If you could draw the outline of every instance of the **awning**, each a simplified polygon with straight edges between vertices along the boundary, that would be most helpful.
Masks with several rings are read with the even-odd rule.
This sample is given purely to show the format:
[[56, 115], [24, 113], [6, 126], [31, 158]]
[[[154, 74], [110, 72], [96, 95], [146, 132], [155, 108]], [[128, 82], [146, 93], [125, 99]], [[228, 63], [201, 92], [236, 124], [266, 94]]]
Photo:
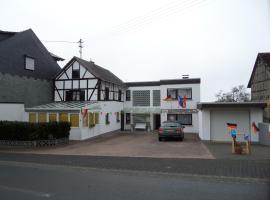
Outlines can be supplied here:
[[129, 113], [147, 114], [152, 113], [158, 114], [162, 111], [161, 110], [160, 108], [150, 107], [127, 107], [129, 108], [124, 108], [124, 112]]
[[25, 108], [26, 113], [27, 112], [50, 111], [64, 111], [75, 112], [79, 112], [82, 108], [86, 108], [89, 110], [101, 110], [101, 106], [98, 102], [94, 101], [89, 101], [85, 102], [81, 101], [72, 101], [68, 102], [55, 102], [47, 104], [37, 106], [29, 108]]
[[196, 109], [161, 109], [162, 114], [163, 113], [172, 114], [187, 114], [194, 113], [198, 113], [198, 110]]

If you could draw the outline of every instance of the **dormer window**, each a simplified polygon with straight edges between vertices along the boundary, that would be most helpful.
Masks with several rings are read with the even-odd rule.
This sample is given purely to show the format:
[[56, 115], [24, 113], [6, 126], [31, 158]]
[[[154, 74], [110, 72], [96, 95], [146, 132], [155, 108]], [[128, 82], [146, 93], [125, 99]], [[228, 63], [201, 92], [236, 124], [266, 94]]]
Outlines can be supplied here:
[[80, 78], [80, 73], [79, 69], [73, 69], [72, 72], [72, 77], [73, 79], [77, 79]]
[[27, 56], [25, 56], [25, 69], [33, 71], [35, 70], [35, 59], [31, 57]]

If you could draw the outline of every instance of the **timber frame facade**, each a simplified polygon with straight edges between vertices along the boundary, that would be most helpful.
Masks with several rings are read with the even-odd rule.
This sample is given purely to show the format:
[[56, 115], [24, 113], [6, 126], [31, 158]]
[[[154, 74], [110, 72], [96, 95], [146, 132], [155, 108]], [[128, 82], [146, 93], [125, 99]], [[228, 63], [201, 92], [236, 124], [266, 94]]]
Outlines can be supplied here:
[[123, 102], [124, 88], [125, 90], [124, 83], [113, 74], [109, 71], [101, 67], [96, 65], [94, 62], [90, 61], [89, 62], [76, 57], [73, 57], [65, 66], [61, 71], [56, 77], [54, 81], [54, 99], [56, 102], [67, 101], [116, 101]]

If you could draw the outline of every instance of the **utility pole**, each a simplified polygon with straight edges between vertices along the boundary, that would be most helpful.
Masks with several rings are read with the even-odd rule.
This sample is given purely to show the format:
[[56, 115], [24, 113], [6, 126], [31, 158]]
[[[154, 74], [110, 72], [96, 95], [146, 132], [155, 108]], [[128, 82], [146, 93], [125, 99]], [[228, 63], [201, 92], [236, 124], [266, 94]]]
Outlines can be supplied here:
[[82, 43], [83, 45], [83, 40], [81, 38], [78, 42], [79, 44], [79, 48], [80, 58], [82, 58], [82, 50], [83, 46]]

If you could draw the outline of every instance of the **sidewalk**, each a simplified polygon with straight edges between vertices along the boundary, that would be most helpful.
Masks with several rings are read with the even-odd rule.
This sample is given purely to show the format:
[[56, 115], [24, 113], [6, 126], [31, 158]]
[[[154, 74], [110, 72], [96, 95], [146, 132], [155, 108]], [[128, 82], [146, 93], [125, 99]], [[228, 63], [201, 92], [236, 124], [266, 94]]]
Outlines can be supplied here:
[[77, 166], [94, 168], [98, 168], [122, 170], [127, 170], [146, 171], [157, 172], [174, 173], [202, 175], [217, 176], [237, 177], [270, 179], [270, 160], [250, 160], [218, 159], [182, 159], [160, 158], [117, 157], [101, 156], [83, 156], [61, 155], [45, 155], [27, 154], [5, 153], [0, 153], [0, 160], [3, 161], [29, 162], [43, 164], [51, 164], [60, 165]]

